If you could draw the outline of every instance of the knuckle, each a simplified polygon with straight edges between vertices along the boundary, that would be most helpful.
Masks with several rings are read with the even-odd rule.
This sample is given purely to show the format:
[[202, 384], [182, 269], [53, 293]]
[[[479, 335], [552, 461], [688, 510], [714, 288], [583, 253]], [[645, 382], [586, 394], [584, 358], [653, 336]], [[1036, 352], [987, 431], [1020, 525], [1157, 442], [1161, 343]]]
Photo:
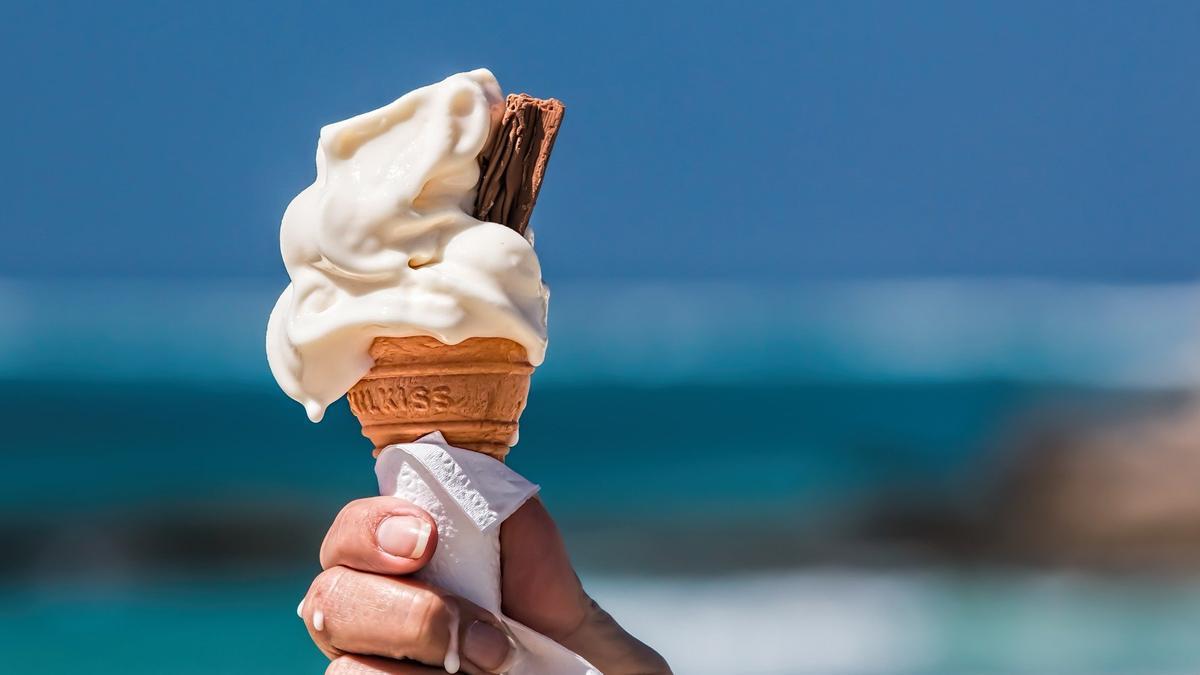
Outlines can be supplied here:
[[411, 595], [402, 629], [406, 643], [422, 647], [428, 647], [439, 644], [447, 639], [453, 611], [448, 605], [446, 600], [435, 593], [427, 590], [419, 590]]
[[354, 539], [361, 538], [369, 535], [382, 517], [374, 500], [379, 498], [361, 498], [350, 502], [343, 507], [335, 518], [320, 547], [319, 558], [323, 569], [336, 565], [339, 556], [343, 555], [347, 546], [352, 546]]
[[334, 523], [333, 529], [340, 530], [351, 529], [350, 535], [358, 534], [364, 525], [370, 525], [371, 521], [378, 518], [379, 510], [371, 498], [361, 498], [348, 503], [339, 514]]
[[340, 566], [335, 566], [323, 571], [314, 578], [309, 590], [306, 601], [317, 601], [321, 606], [327, 604], [333, 599], [333, 590], [347, 569]]
[[360, 498], [347, 503], [336, 516], [332, 529], [337, 529], [349, 526], [351, 527], [375, 517], [379, 510], [375, 498]]

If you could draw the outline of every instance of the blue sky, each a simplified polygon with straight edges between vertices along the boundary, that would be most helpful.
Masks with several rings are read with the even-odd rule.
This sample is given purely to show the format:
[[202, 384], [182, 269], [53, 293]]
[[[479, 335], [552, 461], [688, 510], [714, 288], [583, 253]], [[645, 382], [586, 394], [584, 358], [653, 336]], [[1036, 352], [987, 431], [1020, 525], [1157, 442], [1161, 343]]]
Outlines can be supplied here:
[[1200, 3], [604, 3], [496, 4], [497, 3], [193, 3], [158, 7], [10, 6], [0, 9], [0, 71], [6, 93], [0, 116], [6, 133], [0, 206], [0, 277], [284, 277], [277, 249], [278, 220], [291, 197], [311, 181], [317, 129], [459, 70], [489, 66], [507, 89], [563, 98], [569, 110], [534, 223], [548, 278], [779, 278], [959, 275], [1145, 280], [1193, 278], [1200, 269]]

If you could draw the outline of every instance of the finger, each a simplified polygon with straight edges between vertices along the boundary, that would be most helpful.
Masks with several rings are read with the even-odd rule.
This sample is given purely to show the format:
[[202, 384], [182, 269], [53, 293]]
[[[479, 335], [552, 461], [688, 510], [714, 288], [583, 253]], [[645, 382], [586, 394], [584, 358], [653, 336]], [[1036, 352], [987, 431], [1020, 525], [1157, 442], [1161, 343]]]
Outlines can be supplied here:
[[630, 635], [587, 595], [574, 571], [561, 536], [552, 518], [541, 501], [533, 498], [503, 523], [501, 532], [503, 589], [503, 610], [505, 614], [544, 634], [589, 660], [603, 672], [670, 673], [668, 665], [656, 652]]
[[373, 497], [354, 501], [345, 506], [335, 519], [322, 544], [320, 558], [323, 569], [342, 566], [364, 571], [386, 574], [410, 574], [422, 568], [433, 554], [437, 541], [436, 523], [425, 511], [406, 501], [392, 497]]
[[416, 664], [408, 663], [373, 657], [366, 657], [355, 655], [348, 655], [336, 658], [330, 664], [326, 671], [326, 675], [434, 675], [445, 672], [444, 668], [434, 668]]
[[493, 615], [466, 600], [443, 593], [415, 580], [370, 574], [343, 567], [335, 567], [319, 574], [299, 608], [313, 641], [331, 660], [345, 654], [379, 656], [397, 660], [410, 659], [427, 665], [451, 667], [457, 661], [465, 672], [473, 674], [503, 672], [515, 652], [515, 644], [503, 626]]
[[541, 501], [532, 498], [503, 523], [501, 532], [502, 554], [502, 593], [504, 614], [547, 636], [560, 641], [579, 627], [588, 616], [591, 604], [576, 575], [557, 527]]

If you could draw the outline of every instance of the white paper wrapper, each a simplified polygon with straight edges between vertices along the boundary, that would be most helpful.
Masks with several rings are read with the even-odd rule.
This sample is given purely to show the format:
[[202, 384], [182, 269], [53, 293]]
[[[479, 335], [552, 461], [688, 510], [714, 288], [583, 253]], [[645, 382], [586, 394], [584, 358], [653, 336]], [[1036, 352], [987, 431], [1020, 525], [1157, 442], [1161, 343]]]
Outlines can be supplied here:
[[[414, 442], [389, 446], [377, 457], [376, 470], [381, 494], [394, 496], [410, 501], [430, 513], [437, 523], [439, 541], [433, 558], [416, 577], [469, 600], [492, 612], [505, 621], [519, 645], [516, 660], [508, 672], [514, 675], [601, 675], [586, 660], [546, 637], [501, 614], [499, 540], [500, 524], [537, 492], [538, 488], [502, 463], [484, 454], [449, 446], [440, 433], [434, 432]], [[458, 671], [457, 632], [452, 635], [451, 652], [447, 654], [446, 669], [452, 673]]]

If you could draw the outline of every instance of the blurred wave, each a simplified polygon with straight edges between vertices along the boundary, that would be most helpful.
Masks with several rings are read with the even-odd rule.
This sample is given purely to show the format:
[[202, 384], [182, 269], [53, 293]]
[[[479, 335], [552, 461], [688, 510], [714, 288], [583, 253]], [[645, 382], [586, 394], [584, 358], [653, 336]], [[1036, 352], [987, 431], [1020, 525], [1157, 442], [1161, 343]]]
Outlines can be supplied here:
[[[1188, 629], [1200, 619], [1200, 512], [1193, 488], [1199, 466], [1200, 284], [1124, 285], [1006, 281], [913, 280], [833, 283], [568, 283], [553, 285], [550, 353], [536, 377], [512, 466], [539, 483], [591, 590], [623, 623], [667, 654], [679, 673], [832, 674], [1091, 673], [1191, 672], [1200, 652]], [[68, 673], [86, 659], [102, 672], [157, 673], [172, 658], [170, 672], [260, 672], [322, 668], [291, 613], [315, 566], [313, 554], [339, 505], [375, 490], [369, 448], [343, 401], [317, 426], [273, 385], [263, 354], [263, 326], [278, 289], [261, 281], [161, 282], [134, 280], [79, 283], [0, 282], [0, 539], [7, 547], [0, 561], [0, 651], [21, 672]]]
[[[684, 282], [630, 283], [572, 282], [552, 285], [551, 352], [536, 378], [545, 383], [623, 382], [653, 384], [762, 380], [994, 379], [1139, 387], [1192, 386], [1200, 382], [1200, 284], [1123, 285], [1033, 281], [910, 280], [797, 284]], [[60, 283], [2, 282], [0, 291], [0, 378], [143, 379], [261, 382], [269, 378], [262, 346], [266, 317], [280, 288], [257, 281], [188, 282], [138, 280]]]
[[[1055, 497], [1064, 485], [1102, 485], [1107, 495], [1119, 488], [1072, 467], [1095, 465], [1094, 440], [1078, 433], [1147, 409], [1190, 420], [1192, 385], [1200, 380], [1200, 285], [1135, 285], [943, 280], [804, 284], [732, 283], [573, 283], [554, 286], [550, 358], [537, 374], [513, 465], [540, 483], [586, 559], [612, 570], [713, 572], [728, 569], [784, 568], [813, 561], [859, 559], [864, 537], [914, 538], [925, 555], [994, 555], [986, 528], [1011, 527], [994, 513], [981, 520], [976, 510], [1019, 514], [1021, 533], [1045, 521], [1043, 540], [1062, 542], [1051, 515], [1094, 512], [1090, 487], [1067, 512]], [[373, 489], [364, 442], [343, 402], [316, 426], [274, 386], [262, 354], [263, 327], [277, 289], [259, 282], [188, 283], [129, 280], [81, 283], [6, 282], [0, 285], [0, 422], [8, 429], [7, 448], [0, 455], [0, 533], [36, 552], [80, 539], [76, 528], [31, 529], [29, 512], [52, 524], [73, 513], [114, 568], [141, 569], [188, 555], [163, 545], [171, 517], [188, 521], [192, 538], [235, 541], [196, 563], [200, 568], [250, 542], [272, 542], [261, 554], [280, 563], [301, 552], [264, 533], [289, 508], [294, 529], [320, 528], [329, 508]], [[744, 534], [736, 558], [698, 550], [681, 561], [677, 553], [705, 544], [690, 514], [709, 508]], [[1189, 475], [1190, 443], [1144, 457], [1163, 457], [1164, 475]], [[1039, 413], [1045, 412], [1058, 428], [1037, 441], [1037, 453], [1016, 457]], [[1037, 481], [1061, 449], [1076, 448], [1079, 459], [1057, 458], [1062, 477]], [[1192, 508], [1173, 498], [1171, 518], [1190, 528]], [[1148, 473], [1134, 492], [1163, 494], [1162, 479]], [[0, 562], [16, 571], [36, 568], [36, 556]], [[604, 477], [605, 510], [596, 510], [596, 477]], [[631, 544], [635, 554], [614, 556], [612, 542]], [[783, 543], [770, 533], [780, 526], [792, 533]], [[1108, 475], [1132, 476], [1113, 460]], [[75, 475], [64, 484], [65, 463]]]
[[944, 570], [869, 572], [822, 568], [800, 572], [690, 580], [605, 579], [592, 587], [597, 598], [636, 633], [658, 647], [679, 673], [769, 675], [958, 675], [977, 673], [1092, 675], [1096, 673], [1192, 673], [1200, 657], [1191, 629], [1200, 618], [1200, 585], [1193, 583], [1148, 583], [1136, 580], [1113, 583], [1070, 574], [963, 573]]

